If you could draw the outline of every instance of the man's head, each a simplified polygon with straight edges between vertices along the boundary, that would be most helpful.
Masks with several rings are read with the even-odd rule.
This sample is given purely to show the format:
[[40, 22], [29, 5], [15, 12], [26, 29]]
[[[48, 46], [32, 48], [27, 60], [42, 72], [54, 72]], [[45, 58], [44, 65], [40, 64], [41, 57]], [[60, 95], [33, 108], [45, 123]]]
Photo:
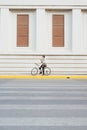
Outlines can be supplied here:
[[45, 58], [45, 55], [42, 55], [43, 58]]

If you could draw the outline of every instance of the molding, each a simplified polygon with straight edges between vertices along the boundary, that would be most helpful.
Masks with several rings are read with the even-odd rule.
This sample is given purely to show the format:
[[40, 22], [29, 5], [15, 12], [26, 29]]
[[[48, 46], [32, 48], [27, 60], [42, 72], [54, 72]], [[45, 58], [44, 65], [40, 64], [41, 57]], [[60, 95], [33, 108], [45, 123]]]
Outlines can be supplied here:
[[80, 53], [82, 52], [76, 53], [61, 53], [63, 52], [59, 53], [55, 53], [51, 52], [53, 53], [41, 52], [43, 53], [39, 52], [41, 53], [37, 52], [30, 52], [32, 53], [26, 52], [28, 53], [24, 52], [19, 52], [21, 53], [16, 52], [12, 51], [14, 52], [10, 51], [12, 52], [0, 52], [0, 56], [39, 56], [43, 55], [50, 56], [87, 56], [87, 53]]
[[87, 0], [47, 0], [49, 1], [41, 0], [20, 0], [22, 1], [18, 0], [8, 0], [10, 1], [6, 0], [0, 0], [0, 5], [34, 5], [32, 6], [37, 5], [41, 5], [39, 6], [44, 5], [79, 5], [77, 6], [83, 5], [87, 5]]

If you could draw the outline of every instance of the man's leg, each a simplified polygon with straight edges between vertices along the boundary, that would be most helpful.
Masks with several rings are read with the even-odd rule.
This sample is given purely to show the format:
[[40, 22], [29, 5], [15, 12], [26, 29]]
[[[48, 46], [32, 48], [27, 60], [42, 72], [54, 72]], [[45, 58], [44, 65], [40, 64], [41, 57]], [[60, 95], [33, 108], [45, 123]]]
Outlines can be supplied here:
[[42, 74], [42, 69], [41, 71], [42, 67], [42, 64], [39, 68], [40, 72], [39, 74]]
[[44, 76], [44, 67], [42, 67], [42, 73]]

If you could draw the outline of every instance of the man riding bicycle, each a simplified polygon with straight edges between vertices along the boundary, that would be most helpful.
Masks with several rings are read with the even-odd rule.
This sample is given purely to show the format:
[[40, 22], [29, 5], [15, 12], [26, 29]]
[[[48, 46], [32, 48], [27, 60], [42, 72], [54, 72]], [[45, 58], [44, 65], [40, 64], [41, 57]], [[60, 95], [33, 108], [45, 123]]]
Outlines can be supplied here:
[[40, 60], [41, 66], [40, 64], [39, 70], [40, 68], [40, 75], [42, 73], [44, 76], [44, 68], [48, 66], [47, 65], [45, 62], [45, 55], [42, 55], [41, 59]]

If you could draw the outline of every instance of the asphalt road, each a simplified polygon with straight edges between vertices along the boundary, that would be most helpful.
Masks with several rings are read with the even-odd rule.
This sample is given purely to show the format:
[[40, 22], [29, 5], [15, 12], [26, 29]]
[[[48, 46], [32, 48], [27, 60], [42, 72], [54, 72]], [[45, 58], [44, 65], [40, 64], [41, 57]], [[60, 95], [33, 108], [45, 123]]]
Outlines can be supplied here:
[[61, 80], [39, 79], [0, 79], [0, 130], [87, 130], [87, 80], [77, 80], [69, 79]]

